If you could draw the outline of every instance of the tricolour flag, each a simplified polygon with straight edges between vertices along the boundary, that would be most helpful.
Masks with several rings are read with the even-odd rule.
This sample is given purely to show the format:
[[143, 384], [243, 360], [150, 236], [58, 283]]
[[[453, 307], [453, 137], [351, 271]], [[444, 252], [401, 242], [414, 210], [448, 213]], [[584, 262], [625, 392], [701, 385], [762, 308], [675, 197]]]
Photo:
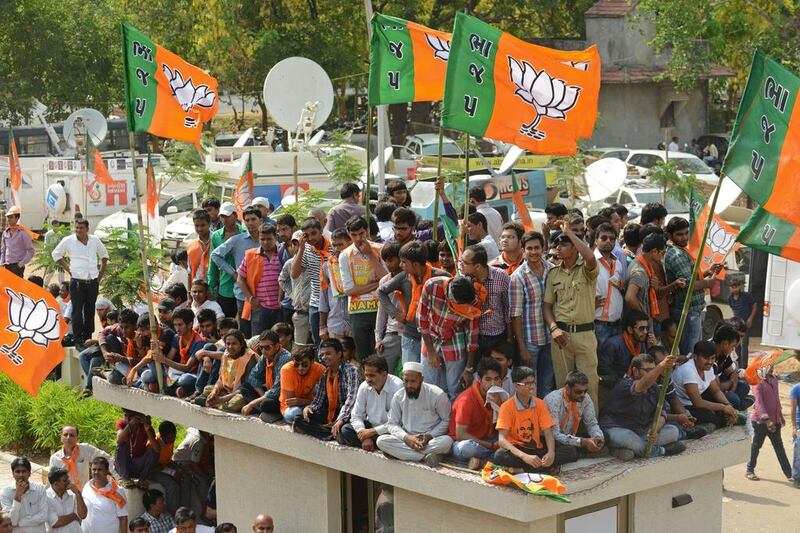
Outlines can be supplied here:
[[577, 153], [577, 138], [590, 136], [596, 119], [600, 84], [601, 66], [596, 47], [576, 52], [558, 51], [527, 43], [463, 13], [458, 12], [456, 17], [446, 76], [442, 116], [442, 126], [479, 136], [505, 141], [539, 154], [570, 155]]
[[445, 74], [450, 47], [451, 34], [431, 29], [416, 23], [376, 13], [372, 20], [372, 34], [370, 46], [370, 67], [368, 99], [370, 105], [377, 105], [423, 101], [437, 101], [443, 98]]
[[768, 212], [790, 223], [800, 225], [800, 181], [796, 178], [800, 170], [800, 105], [796, 105], [800, 78], [757, 50], [753, 59], [748, 80], [733, 129], [729, 148], [723, 164], [723, 172], [741, 188], [751, 198]]
[[156, 136], [199, 144], [203, 124], [213, 118], [219, 106], [217, 80], [205, 72], [155, 43], [131, 25], [123, 22], [122, 26], [126, 97], [126, 111], [129, 131], [150, 133]]
[[[703, 251], [703, 258], [701, 264], [701, 271], [707, 271], [712, 265], [722, 263], [730, 252], [734, 252], [742, 246], [735, 241], [739, 232], [722, 219], [716, 212], [712, 218], [711, 224]], [[688, 253], [693, 257], [697, 257], [708, 218], [710, 207], [704, 198], [693, 190], [690, 199], [690, 238], [687, 248]], [[726, 269], [722, 269], [716, 276], [720, 279], [724, 279]]]
[[741, 229], [737, 238], [738, 242], [745, 246], [763, 251], [795, 261], [800, 262], [800, 228], [793, 224], [772, 215], [759, 206]]
[[0, 336], [0, 370], [8, 376], [31, 395], [37, 395], [41, 384], [47, 376], [64, 358], [64, 349], [60, 343], [68, 327], [60, 313], [60, 307], [49, 291], [13, 274], [5, 268], [0, 268]]
[[89, 134], [85, 135], [86, 143], [86, 164], [89, 173], [94, 175], [94, 179], [98, 184], [113, 185], [115, 181], [111, 176], [106, 166], [99, 150], [94, 145]]
[[250, 151], [245, 157], [246, 157], [242, 173], [236, 185], [232, 195], [232, 202], [236, 208], [238, 217], [241, 220], [243, 216], [243, 212], [253, 199], [254, 191], [254, 176], [252, 166], [252, 156]]

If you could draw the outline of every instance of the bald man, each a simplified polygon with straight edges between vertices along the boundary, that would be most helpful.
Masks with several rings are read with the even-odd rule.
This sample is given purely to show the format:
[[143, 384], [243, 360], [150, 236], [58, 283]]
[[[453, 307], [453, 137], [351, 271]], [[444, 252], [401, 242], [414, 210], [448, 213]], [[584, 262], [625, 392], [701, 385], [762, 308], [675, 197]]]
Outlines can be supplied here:
[[271, 516], [267, 514], [261, 514], [256, 517], [251, 529], [253, 533], [274, 533], [274, 524], [273, 520]]

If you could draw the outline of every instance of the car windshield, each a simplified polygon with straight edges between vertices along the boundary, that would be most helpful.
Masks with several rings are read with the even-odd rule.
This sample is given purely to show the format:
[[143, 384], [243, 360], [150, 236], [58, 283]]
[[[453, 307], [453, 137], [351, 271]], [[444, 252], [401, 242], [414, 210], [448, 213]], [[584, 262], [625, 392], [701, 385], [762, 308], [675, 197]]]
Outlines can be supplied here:
[[706, 174], [712, 174], [713, 172], [703, 161], [697, 158], [676, 158], [671, 160], [671, 161], [675, 163], [676, 169], [685, 173]]
[[[462, 155], [462, 150], [458, 146], [458, 145], [452, 142], [443, 142], [443, 155], [447, 156], [452, 155]], [[438, 143], [422, 146], [422, 156], [438, 155]]]
[[[635, 192], [635, 195], [637, 203], [642, 206], [648, 203], [662, 203], [662, 192], [652, 191], [654, 192]], [[681, 213], [689, 213], [689, 208], [688, 204], [680, 201], [671, 196], [667, 196], [666, 199], [665, 207], [670, 214]]]

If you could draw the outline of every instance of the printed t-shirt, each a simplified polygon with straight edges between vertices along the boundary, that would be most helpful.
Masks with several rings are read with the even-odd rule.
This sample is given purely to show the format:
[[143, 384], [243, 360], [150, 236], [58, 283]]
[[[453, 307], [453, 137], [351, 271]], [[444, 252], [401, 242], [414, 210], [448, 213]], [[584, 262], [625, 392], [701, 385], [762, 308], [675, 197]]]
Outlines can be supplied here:
[[526, 407], [519, 402], [516, 395], [503, 403], [499, 412], [496, 424], [497, 430], [508, 430], [508, 439], [513, 445], [542, 448], [541, 434], [541, 430], [552, 428], [554, 425], [546, 405], [543, 401], [532, 397], [532, 406]]

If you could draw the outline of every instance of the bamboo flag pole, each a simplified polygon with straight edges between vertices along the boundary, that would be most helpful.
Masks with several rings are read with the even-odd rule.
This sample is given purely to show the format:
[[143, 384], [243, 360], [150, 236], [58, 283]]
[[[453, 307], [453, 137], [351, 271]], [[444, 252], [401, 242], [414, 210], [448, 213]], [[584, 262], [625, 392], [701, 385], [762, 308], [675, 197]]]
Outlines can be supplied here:
[[[469, 213], [469, 185], [470, 163], [470, 135], [466, 133], [465, 154], [465, 187], [464, 196], [463, 219], [465, 221], [467, 220]], [[463, 242], [463, 247], [466, 248], [467, 242], [467, 235], [464, 231]]]
[[[144, 228], [143, 217], [140, 199], [139, 183], [137, 174], [136, 155], [136, 143], [134, 133], [129, 131], [129, 140], [131, 155], [131, 160], [134, 182], [134, 195], [136, 207], [140, 242], [140, 249], [144, 281], [144, 293], [147, 301], [153, 358], [155, 360], [160, 350], [155, 312], [152, 299], [150, 295], [151, 289], [147, 252], [148, 247], [144, 235]], [[164, 381], [161, 363], [156, 363], [155, 366], [159, 392], [163, 393], [164, 389]]]
[[[434, 204], [432, 237], [434, 241], [438, 241], [438, 229], [439, 209], [440, 197], [438, 187], [435, 190]], [[443, 144], [443, 128], [440, 121], [439, 129], [438, 146], [437, 178], [436, 176], [437, 181], [441, 178], [442, 170]]]
[[[700, 247], [696, 257], [692, 272], [691, 277], [687, 286], [687, 292], [684, 301], [680, 319], [674, 341], [670, 351], [670, 355], [678, 355], [680, 341], [684, 330], [692, 295], [694, 291], [695, 282], [700, 271], [703, 258], [703, 253], [714, 214], [722, 183], [724, 178], [721, 171], [718, 184], [714, 194], [706, 222]], [[669, 367], [663, 374], [659, 392], [659, 396], [652, 423], [650, 433], [657, 434], [658, 428], [658, 424], [664, 404], [666, 392], [669, 386], [673, 369]], [[649, 457], [653, 446], [648, 442], [645, 452], [645, 457]]]
[[[370, 198], [371, 178], [371, 139], [373, 128], [372, 108], [368, 104], [367, 109], [367, 140], [366, 155], [367, 159], [366, 178], [366, 185], [364, 190], [365, 210], [365, 217], [369, 229], [370, 223], [370, 207], [369, 202]], [[368, 235], [370, 232], [368, 228]]]

